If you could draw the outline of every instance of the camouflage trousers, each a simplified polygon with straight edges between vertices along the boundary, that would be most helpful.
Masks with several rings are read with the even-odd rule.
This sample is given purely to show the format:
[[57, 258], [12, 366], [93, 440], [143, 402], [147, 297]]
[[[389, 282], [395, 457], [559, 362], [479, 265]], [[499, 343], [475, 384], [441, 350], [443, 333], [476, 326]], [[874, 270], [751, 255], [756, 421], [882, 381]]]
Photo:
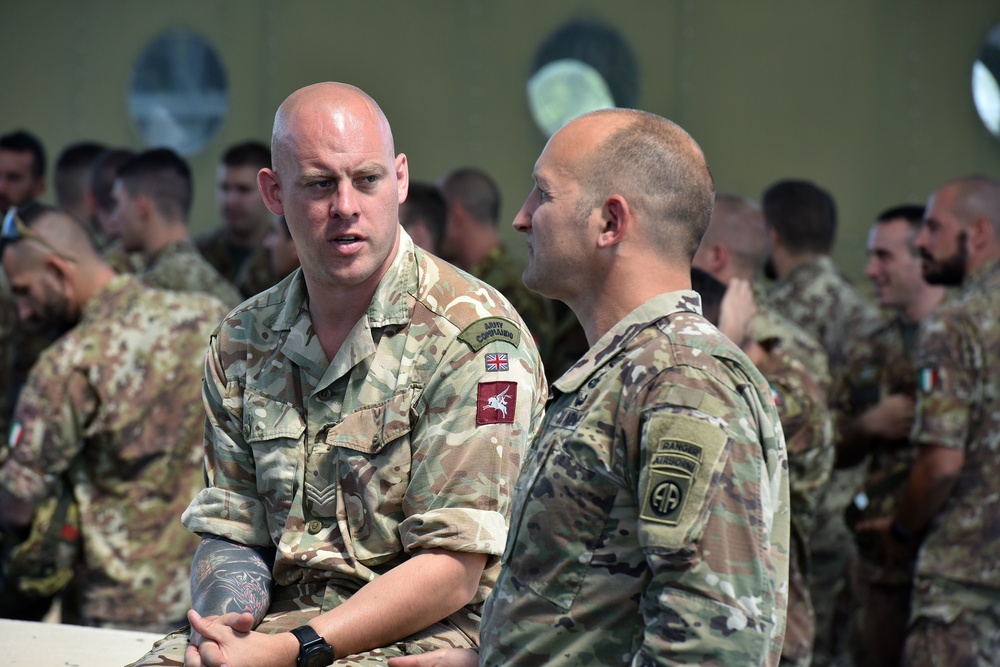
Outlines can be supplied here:
[[1000, 590], [965, 585], [936, 578], [918, 576], [913, 593], [913, 612], [906, 640], [902, 665], [906, 667], [989, 667], [997, 664], [1000, 653]]
[[[423, 653], [442, 648], [477, 648], [475, 644], [466, 633], [445, 621], [441, 621], [392, 645], [345, 657], [335, 661], [334, 665], [362, 667], [386, 666], [389, 658]], [[304, 624], [330, 607], [322, 604], [322, 596], [314, 595], [307, 598], [280, 599], [273, 602], [269, 612], [254, 631], [272, 634], [289, 631]], [[190, 627], [185, 627], [170, 634], [155, 643], [149, 653], [127, 667], [181, 667], [184, 663], [184, 657], [189, 641]]]

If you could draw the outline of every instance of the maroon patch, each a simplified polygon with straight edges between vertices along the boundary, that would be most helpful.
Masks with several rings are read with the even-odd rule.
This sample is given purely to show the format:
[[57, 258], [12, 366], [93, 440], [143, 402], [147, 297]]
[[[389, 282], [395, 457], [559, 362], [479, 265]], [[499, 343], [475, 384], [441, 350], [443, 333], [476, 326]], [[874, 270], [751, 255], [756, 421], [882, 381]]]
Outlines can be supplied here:
[[513, 423], [516, 408], [517, 386], [515, 382], [498, 381], [479, 383], [478, 388], [477, 413], [476, 421], [477, 425], [482, 425], [500, 423]]

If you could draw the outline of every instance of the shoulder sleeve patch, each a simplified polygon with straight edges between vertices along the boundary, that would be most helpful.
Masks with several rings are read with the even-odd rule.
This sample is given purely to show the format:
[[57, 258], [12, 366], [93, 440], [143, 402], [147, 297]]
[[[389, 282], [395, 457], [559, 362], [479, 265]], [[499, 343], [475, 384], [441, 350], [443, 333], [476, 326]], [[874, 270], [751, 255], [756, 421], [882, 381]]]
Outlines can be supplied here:
[[488, 344], [497, 341], [508, 343], [516, 348], [520, 343], [520, 331], [516, 324], [508, 319], [497, 317], [489, 317], [477, 321], [467, 327], [459, 334], [458, 338], [467, 344], [476, 352]]
[[698, 526], [703, 514], [702, 510], [720, 460], [730, 439], [723, 428], [692, 416], [680, 414], [662, 414], [651, 419], [644, 428], [644, 442], [648, 462], [641, 474], [639, 491], [641, 500], [640, 529], [643, 545], [680, 549], [701, 532]]

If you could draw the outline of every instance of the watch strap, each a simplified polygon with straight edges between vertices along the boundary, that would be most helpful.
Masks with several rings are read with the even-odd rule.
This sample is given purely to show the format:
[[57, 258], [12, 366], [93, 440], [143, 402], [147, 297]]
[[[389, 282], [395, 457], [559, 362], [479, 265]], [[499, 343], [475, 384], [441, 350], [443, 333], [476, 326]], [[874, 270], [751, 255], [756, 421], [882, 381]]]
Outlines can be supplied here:
[[297, 665], [302, 665], [307, 662], [306, 658], [318, 651], [326, 653], [329, 659], [325, 664], [331, 664], [334, 657], [332, 648], [310, 625], [305, 625], [292, 629], [290, 632], [296, 637], [300, 644], [299, 656], [297, 661]]

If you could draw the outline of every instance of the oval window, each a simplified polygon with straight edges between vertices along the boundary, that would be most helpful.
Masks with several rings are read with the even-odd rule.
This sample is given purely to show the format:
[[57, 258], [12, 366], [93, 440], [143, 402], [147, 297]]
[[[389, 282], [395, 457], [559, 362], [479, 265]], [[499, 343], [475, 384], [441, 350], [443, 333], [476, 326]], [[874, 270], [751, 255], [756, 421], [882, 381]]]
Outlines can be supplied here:
[[984, 40], [973, 66], [972, 77], [972, 87], [974, 103], [981, 119], [987, 128], [995, 137], [1000, 138], [1000, 79], [1000, 23], [991, 29]]
[[223, 123], [228, 109], [228, 90], [225, 69], [217, 53], [210, 43], [199, 34], [183, 28], [175, 28], [162, 33], [153, 39], [141, 53], [133, 69], [128, 92], [129, 113], [137, 133], [146, 145], [153, 147], [170, 147], [185, 157], [198, 152], [217, 134]]

